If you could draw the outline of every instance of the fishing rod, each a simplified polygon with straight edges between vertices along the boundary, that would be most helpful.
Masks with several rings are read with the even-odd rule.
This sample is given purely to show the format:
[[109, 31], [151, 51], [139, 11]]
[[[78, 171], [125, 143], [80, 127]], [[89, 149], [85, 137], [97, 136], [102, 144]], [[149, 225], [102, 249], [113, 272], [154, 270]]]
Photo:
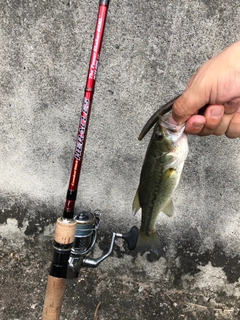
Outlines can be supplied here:
[[48, 279], [43, 310], [42, 316], [42, 320], [58, 320], [60, 317], [62, 302], [65, 289], [68, 269], [68, 262], [75, 237], [77, 222], [74, 218], [74, 211], [77, 194], [78, 185], [82, 163], [90, 115], [99, 60], [103, 37], [108, 9], [110, 0], [100, 0], [96, 25], [93, 42], [89, 66], [85, 90], [81, 112], [74, 156], [70, 178], [63, 215], [62, 217], [57, 219], [54, 240], [54, 251], [53, 258]]
[[118, 233], [113, 233], [111, 243], [108, 252], [97, 258], [88, 258], [88, 254], [92, 249], [96, 241], [97, 231], [100, 225], [100, 219], [101, 213], [98, 209], [94, 213], [82, 210], [75, 213], [75, 202], [77, 197], [77, 193], [87, 133], [92, 103], [99, 60], [106, 20], [110, 0], [100, 0], [96, 25], [85, 89], [80, 118], [77, 137], [69, 183], [63, 215], [63, 216], [57, 219], [53, 245], [54, 249], [52, 261], [48, 278], [43, 309], [42, 316], [42, 320], [59, 320], [67, 278], [72, 278], [77, 277], [81, 267], [88, 267], [95, 268], [112, 253], [114, 242], [116, 238], [122, 238], [127, 242], [129, 250], [133, 250], [136, 246], [138, 235], [138, 228], [133, 226], [129, 232], [124, 234]]

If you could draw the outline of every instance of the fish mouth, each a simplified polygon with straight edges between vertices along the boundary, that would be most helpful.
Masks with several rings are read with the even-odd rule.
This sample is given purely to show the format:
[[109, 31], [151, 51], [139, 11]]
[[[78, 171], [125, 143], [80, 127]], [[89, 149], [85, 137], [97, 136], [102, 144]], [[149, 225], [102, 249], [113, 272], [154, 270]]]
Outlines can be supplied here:
[[167, 113], [159, 118], [160, 125], [163, 129], [166, 137], [172, 142], [172, 146], [174, 147], [177, 146], [182, 137], [184, 136], [185, 124], [179, 125], [177, 125], [177, 124], [173, 118], [171, 113]]
[[171, 112], [159, 117], [161, 124], [161, 126], [168, 130], [168, 131], [173, 132], [183, 132], [185, 128], [185, 123], [181, 125], [177, 125], [177, 124], [173, 118]]

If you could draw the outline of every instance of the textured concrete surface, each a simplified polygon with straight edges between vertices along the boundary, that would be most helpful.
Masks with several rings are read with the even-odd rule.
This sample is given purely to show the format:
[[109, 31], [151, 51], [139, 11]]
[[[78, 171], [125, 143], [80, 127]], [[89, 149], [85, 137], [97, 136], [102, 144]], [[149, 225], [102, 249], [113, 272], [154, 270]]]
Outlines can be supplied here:
[[[61, 216], [65, 200], [93, 36], [99, 1], [86, 1], [65, 0], [59, 1], [0, 1], [0, 170], [1, 174], [0, 185], [0, 236], [2, 271], [0, 309], [0, 319], [40, 319], [44, 292], [51, 256], [51, 243], [56, 217]], [[162, 104], [183, 91], [189, 78], [201, 64], [240, 37], [239, 4], [236, 0], [191, 1], [187, 0], [118, 1], [113, 0], [110, 4], [95, 93], [76, 207], [93, 210], [100, 207], [102, 214], [101, 236], [96, 249], [98, 254], [107, 248], [112, 231], [125, 232], [134, 224], [139, 226], [140, 216], [131, 216], [131, 205], [137, 187], [143, 159], [149, 139], [149, 134], [141, 143], [136, 139], [147, 118]], [[92, 319], [97, 302], [112, 292], [103, 275], [110, 274], [109, 278], [117, 285], [125, 281], [131, 288], [126, 296], [139, 311], [134, 313], [123, 312], [122, 296], [111, 300], [116, 309], [103, 305], [98, 319], [115, 319], [119, 313], [123, 319], [152, 319], [153, 313], [144, 311], [152, 303], [151, 296], [157, 297], [154, 306], [155, 318], [170, 319], [238, 319], [239, 315], [240, 239], [240, 207], [239, 200], [240, 164], [239, 139], [233, 140], [212, 136], [207, 138], [189, 137], [190, 152], [186, 162], [181, 183], [174, 198], [176, 212], [174, 217], [159, 216], [158, 230], [165, 250], [164, 257], [152, 263], [145, 256], [132, 258], [125, 249], [116, 253], [96, 271], [102, 287], [91, 281], [91, 290], [83, 286], [89, 301], [90, 315], [84, 314], [85, 308], [79, 290], [81, 279], [72, 285], [73, 297], [68, 290], [62, 319]], [[188, 309], [172, 311], [177, 300], [176, 292], [182, 292], [181, 301], [189, 300]], [[160, 292], [167, 295], [171, 292], [170, 309], [159, 308], [164, 301], [156, 294]], [[19, 276], [23, 274], [28, 281], [21, 285]], [[30, 292], [34, 292], [34, 299], [28, 304]], [[144, 290], [138, 288], [137, 282], [144, 283]], [[84, 271], [92, 278], [95, 272]], [[13, 303], [9, 306], [8, 302], [11, 295]], [[126, 266], [126, 279], [122, 273]], [[140, 303], [139, 298], [150, 303]], [[67, 310], [74, 310], [70, 317]], [[91, 296], [94, 302], [91, 306]]]

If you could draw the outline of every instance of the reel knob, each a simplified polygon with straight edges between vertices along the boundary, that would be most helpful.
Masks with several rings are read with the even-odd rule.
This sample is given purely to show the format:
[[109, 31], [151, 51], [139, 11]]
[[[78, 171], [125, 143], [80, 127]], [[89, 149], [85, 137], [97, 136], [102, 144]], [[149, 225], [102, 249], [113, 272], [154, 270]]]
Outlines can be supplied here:
[[121, 238], [122, 238], [126, 241], [128, 245], [128, 249], [130, 250], [134, 250], [136, 246], [138, 238], [139, 232], [138, 228], [135, 226], [134, 225], [128, 233], [121, 234]]

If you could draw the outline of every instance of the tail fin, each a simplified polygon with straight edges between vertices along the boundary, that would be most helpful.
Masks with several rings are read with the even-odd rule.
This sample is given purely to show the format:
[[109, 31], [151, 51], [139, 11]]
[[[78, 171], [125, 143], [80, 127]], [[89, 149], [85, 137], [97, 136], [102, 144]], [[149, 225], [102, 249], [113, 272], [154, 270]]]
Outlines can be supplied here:
[[163, 251], [161, 243], [156, 231], [150, 234], [148, 234], [140, 229], [137, 244], [135, 250], [135, 251], [140, 253], [142, 256], [145, 252], [149, 252], [153, 254], [158, 258], [159, 258], [163, 255]]

